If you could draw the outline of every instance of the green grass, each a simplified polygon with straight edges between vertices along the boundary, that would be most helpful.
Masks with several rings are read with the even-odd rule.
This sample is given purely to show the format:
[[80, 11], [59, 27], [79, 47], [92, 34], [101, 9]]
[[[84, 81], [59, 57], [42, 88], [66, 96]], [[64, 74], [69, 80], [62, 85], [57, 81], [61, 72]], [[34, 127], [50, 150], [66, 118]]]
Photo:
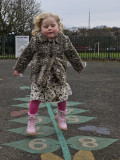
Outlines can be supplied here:
[[[79, 53], [80, 57], [84, 59], [107, 59], [116, 60], [120, 60], [120, 53], [104, 53], [100, 52], [99, 54], [97, 53]], [[16, 59], [15, 56], [16, 55], [12, 55], [8, 54], [10, 55], [0, 55], [0, 59]]]
[[0, 59], [15, 59], [15, 55], [0, 55]]
[[80, 57], [83, 58], [87, 59], [91, 58], [96, 59], [109, 59], [107, 58], [112, 59], [120, 59], [120, 53], [104, 53], [100, 52], [99, 54], [97, 53], [79, 53]]

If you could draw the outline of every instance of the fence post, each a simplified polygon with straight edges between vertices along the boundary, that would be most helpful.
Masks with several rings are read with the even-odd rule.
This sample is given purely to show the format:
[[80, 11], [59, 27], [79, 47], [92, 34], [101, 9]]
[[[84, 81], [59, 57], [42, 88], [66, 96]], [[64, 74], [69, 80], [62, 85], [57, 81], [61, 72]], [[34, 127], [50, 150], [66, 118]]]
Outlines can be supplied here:
[[3, 34], [2, 39], [2, 55], [5, 55], [5, 40], [6, 38]]
[[110, 39], [111, 37], [109, 35], [108, 40], [108, 59], [110, 59]]

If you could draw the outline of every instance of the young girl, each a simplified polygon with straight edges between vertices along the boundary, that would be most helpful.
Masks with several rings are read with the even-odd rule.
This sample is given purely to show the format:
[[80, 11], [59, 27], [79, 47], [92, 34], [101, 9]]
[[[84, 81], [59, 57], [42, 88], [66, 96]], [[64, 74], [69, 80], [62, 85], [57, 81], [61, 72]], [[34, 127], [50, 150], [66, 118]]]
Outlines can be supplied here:
[[60, 19], [57, 14], [47, 13], [42, 13], [36, 17], [34, 21], [35, 28], [32, 32], [32, 37], [30, 42], [26, 48], [25, 48], [14, 67], [14, 75], [19, 77], [19, 74], [24, 72], [26, 68], [31, 60], [31, 82], [32, 80], [31, 89], [29, 109], [28, 115], [29, 115], [27, 128], [26, 133], [29, 135], [35, 135], [36, 133], [35, 124], [35, 120], [38, 109], [41, 102], [58, 102], [58, 112], [55, 118], [56, 121], [60, 130], [67, 130], [67, 126], [65, 118], [66, 106], [66, 102], [68, 98], [68, 94], [69, 95], [73, 94], [69, 85], [66, 81], [66, 74], [67, 64], [66, 57], [72, 65], [74, 69], [79, 73], [84, 69], [83, 65], [81, 60], [77, 52], [71, 43], [68, 37], [63, 34], [63, 26]]

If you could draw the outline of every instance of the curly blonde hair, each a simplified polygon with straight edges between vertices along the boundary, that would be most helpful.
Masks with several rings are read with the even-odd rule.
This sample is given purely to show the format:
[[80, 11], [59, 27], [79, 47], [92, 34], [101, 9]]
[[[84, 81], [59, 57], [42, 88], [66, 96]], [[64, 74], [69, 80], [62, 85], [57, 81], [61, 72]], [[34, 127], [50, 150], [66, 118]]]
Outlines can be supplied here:
[[49, 17], [51, 17], [55, 18], [55, 19], [58, 24], [59, 28], [59, 32], [63, 32], [63, 23], [62, 25], [61, 20], [57, 14], [47, 13], [44, 12], [40, 13], [36, 18], [35, 16], [34, 23], [34, 30], [32, 31], [32, 35], [35, 35], [39, 32], [41, 32], [41, 28], [42, 22], [43, 20]]

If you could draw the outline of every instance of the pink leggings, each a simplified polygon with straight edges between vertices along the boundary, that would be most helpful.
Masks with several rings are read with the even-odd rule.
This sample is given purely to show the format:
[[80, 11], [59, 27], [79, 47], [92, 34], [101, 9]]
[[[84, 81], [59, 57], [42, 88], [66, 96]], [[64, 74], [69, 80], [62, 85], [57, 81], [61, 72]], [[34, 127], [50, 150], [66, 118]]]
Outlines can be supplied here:
[[[38, 112], [39, 104], [40, 106], [40, 101], [38, 100], [32, 100], [34, 101], [30, 101], [29, 108], [29, 113], [32, 114], [36, 114]], [[59, 102], [58, 105], [58, 110], [65, 111], [66, 109], [66, 101], [61, 101], [63, 102]]]

